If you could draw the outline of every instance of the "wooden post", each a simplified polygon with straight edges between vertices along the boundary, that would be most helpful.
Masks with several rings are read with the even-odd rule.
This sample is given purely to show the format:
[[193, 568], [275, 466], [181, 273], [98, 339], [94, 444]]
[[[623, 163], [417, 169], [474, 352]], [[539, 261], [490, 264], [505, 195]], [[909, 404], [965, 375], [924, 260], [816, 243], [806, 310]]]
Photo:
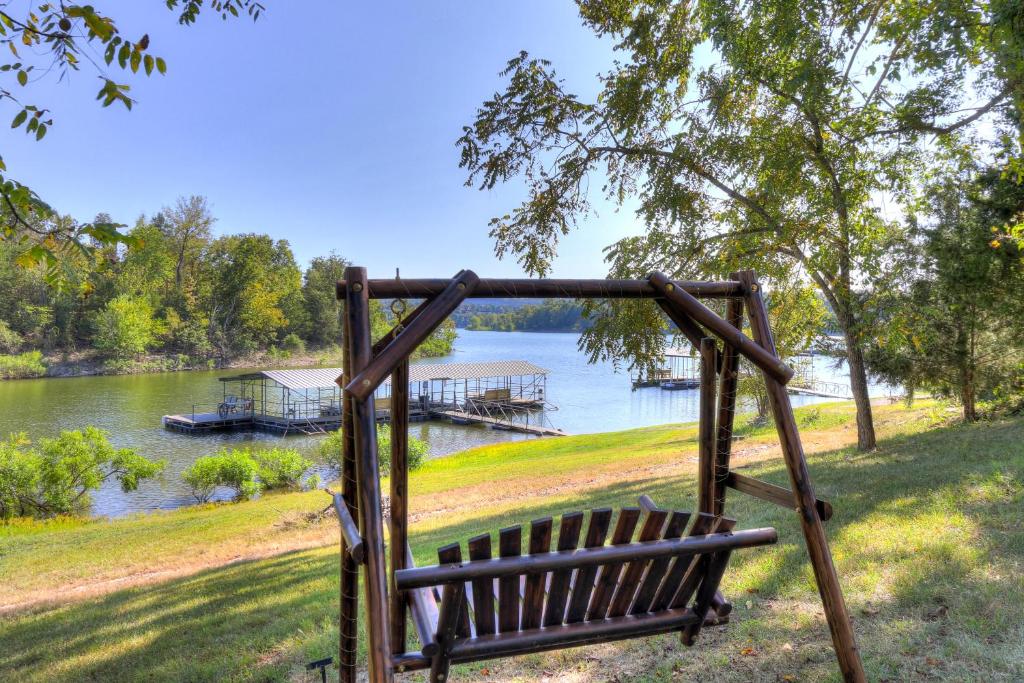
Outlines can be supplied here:
[[409, 410], [408, 388], [409, 380], [409, 365], [407, 360], [398, 365], [391, 377], [391, 451], [390, 484], [390, 554], [392, 571], [389, 584], [391, 638], [392, 654], [399, 654], [405, 651], [407, 612], [406, 597], [397, 591], [394, 582], [394, 572], [406, 568], [408, 497], [408, 432]]
[[[353, 413], [359, 508], [366, 559], [364, 583], [368, 637], [368, 668], [370, 683], [390, 683], [394, 680], [391, 665], [390, 632], [388, 626], [387, 584], [382, 517], [382, 507], [378, 461], [374, 397], [371, 393], [360, 400], [353, 397]], [[346, 280], [349, 284], [346, 294], [346, 315], [349, 326], [349, 343], [351, 375], [358, 375], [370, 363], [372, 347], [365, 268], [349, 267], [346, 271]]]
[[700, 340], [700, 363], [699, 432], [698, 506], [700, 512], [711, 513], [714, 508], [716, 427], [715, 421], [716, 383], [717, 375], [715, 366], [716, 346], [714, 339], [706, 337]]
[[[356, 662], [357, 643], [358, 581], [358, 565], [348, 552], [342, 539], [340, 565], [339, 650], [339, 683], [355, 683], [357, 679]], [[342, 493], [351, 516], [357, 523], [360, 519], [357, 498], [357, 483], [354, 432], [353, 427], [352, 397], [343, 390], [341, 399], [343, 450], [341, 462]], [[347, 314], [342, 323], [342, 353], [343, 375], [339, 382], [343, 386], [351, 373], [350, 338]]]
[[[763, 375], [783, 454], [790, 476], [797, 511], [799, 515], [808, 551], [831, 634], [839, 665], [845, 681], [861, 683], [866, 680], [853, 629], [833, 562], [823, 524], [818, 512], [816, 501], [790, 400], [784, 386], [770, 373], [765, 371]], [[744, 271], [737, 274], [745, 289], [744, 295], [754, 340], [773, 356], [777, 354], [760, 288], [752, 271]]]
[[[735, 348], [726, 343], [723, 348], [718, 402], [717, 434], [715, 452], [713, 508], [711, 512], [718, 517], [723, 515], [727, 479], [729, 472], [732, 438], [736, 408], [739, 356]], [[726, 321], [737, 328], [742, 330], [743, 306], [742, 299], [729, 299], [726, 308]]]
[[[395, 335], [394, 339], [374, 357], [367, 348], [367, 363], [355, 370], [346, 388], [358, 399], [372, 397], [373, 393], [393, 370], [411, 355], [416, 348], [472, 293], [479, 279], [473, 272], [464, 270], [459, 272], [452, 280], [447, 288], [418, 311], [416, 318]], [[364, 282], [360, 293], [367, 296]], [[347, 280], [350, 289], [356, 284]]]

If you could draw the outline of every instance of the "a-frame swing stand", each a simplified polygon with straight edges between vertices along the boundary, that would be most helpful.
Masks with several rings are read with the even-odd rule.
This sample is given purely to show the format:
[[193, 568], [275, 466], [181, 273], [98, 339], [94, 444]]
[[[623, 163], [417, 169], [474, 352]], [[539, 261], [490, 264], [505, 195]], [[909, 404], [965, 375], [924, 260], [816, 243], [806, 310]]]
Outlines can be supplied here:
[[[794, 372], [778, 358], [759, 284], [751, 271], [739, 272], [725, 282], [682, 282], [656, 272], [643, 280], [567, 280], [481, 279], [467, 270], [450, 279], [367, 279], [365, 268], [350, 267], [336, 290], [345, 307], [342, 378], [344, 447], [341, 492], [334, 497], [341, 527], [340, 681], [354, 683], [356, 676], [358, 570], [363, 566], [369, 678], [373, 683], [392, 681], [395, 672], [429, 668], [431, 681], [446, 681], [450, 664], [676, 631], [691, 645], [704, 624], [726, 622], [731, 607], [717, 589], [731, 552], [775, 542], [775, 529], [732, 530], [734, 521], [722, 516], [728, 487], [797, 511], [841, 672], [846, 682], [866, 679], [822, 522], [831, 516], [831, 506], [815, 497], [786, 385]], [[407, 540], [407, 457], [409, 356], [466, 298], [651, 298], [701, 353], [699, 509], [688, 532], [689, 513], [660, 510], [644, 495], [638, 507], [622, 507], [609, 544], [604, 543], [612, 514], [608, 509], [593, 510], [584, 536], [582, 512], [562, 514], [557, 549], [550, 549], [553, 521], [549, 517], [530, 523], [528, 555], [521, 555], [521, 528], [511, 527], [500, 531], [498, 557], [491, 556], [491, 536], [485, 533], [468, 540], [469, 561], [463, 561], [458, 542], [439, 549], [439, 565], [415, 568]], [[745, 357], [762, 372], [792, 488], [788, 490], [729, 470], [739, 356]], [[373, 392], [391, 376], [391, 444], [389, 548], [385, 548]], [[424, 301], [375, 344], [371, 340], [369, 299], [419, 298]], [[700, 298], [725, 299], [724, 319], [702, 304]], [[420, 648], [406, 651], [407, 621], [413, 624]], [[745, 310], [753, 339], [742, 333]]]

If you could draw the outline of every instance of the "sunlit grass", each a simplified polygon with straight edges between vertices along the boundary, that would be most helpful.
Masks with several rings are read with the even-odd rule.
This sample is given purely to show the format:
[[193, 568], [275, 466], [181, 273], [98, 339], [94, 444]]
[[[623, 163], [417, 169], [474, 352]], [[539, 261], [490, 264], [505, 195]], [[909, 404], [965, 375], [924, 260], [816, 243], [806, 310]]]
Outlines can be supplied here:
[[[245, 504], [213, 506], [106, 522], [62, 521], [11, 526], [0, 531], [0, 595], [57, 593], [69, 585], [98, 576], [112, 580], [208, 557], [211, 568], [86, 599], [68, 594], [65, 604], [0, 617], [0, 680], [306, 680], [303, 663], [332, 654], [336, 646], [337, 578], [336, 524], [302, 519], [325, 504], [323, 493], [285, 494]], [[837, 513], [827, 528], [871, 680], [1019, 680], [1024, 678], [1024, 527], [1024, 420], [1007, 420], [967, 427], [944, 424], [944, 412], [933, 404], [878, 407], [877, 419], [882, 440], [877, 452], [856, 453], [851, 407], [840, 403], [798, 411], [806, 443], [820, 447], [809, 459], [819, 496], [830, 499]], [[548, 674], [555, 680], [667, 681], [672, 680], [838, 680], [835, 662], [795, 514], [731, 492], [727, 509], [744, 527], [775, 526], [781, 541], [774, 547], [736, 553], [723, 587], [735, 606], [733, 624], [702, 633], [700, 648], [686, 649], [672, 636], [458, 667], [454, 679], [534, 681]], [[443, 543], [565, 510], [631, 504], [645, 491], [664, 507], [692, 509], [695, 503], [694, 429], [689, 425], [489, 446], [430, 463], [411, 477], [415, 511], [477, 491], [496, 498], [452, 514], [430, 514], [412, 525], [412, 542], [418, 562], [430, 562]], [[773, 450], [754, 449], [742, 472], [783, 484], [788, 478]], [[746, 429], [738, 449], [774, 443], [771, 427]], [[660, 464], [681, 463], [619, 481], [593, 474]], [[530, 495], [540, 479], [580, 481], [549, 496]], [[253, 547], [273, 556], [253, 561], [229, 563]], [[295, 539], [333, 545], [284, 553]]]

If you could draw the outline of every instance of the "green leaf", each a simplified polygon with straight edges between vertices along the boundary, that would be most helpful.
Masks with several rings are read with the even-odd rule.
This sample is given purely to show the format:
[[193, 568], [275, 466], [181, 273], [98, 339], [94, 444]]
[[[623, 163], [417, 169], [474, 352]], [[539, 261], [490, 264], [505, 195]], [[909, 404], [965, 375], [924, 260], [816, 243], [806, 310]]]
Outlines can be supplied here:
[[17, 74], [17, 81], [21, 86], [25, 86], [28, 80], [28, 76], [27, 72], [23, 70], [19, 70]]
[[132, 50], [130, 57], [130, 66], [133, 73], [137, 72], [142, 60], [142, 53], [137, 50]]
[[47, 129], [46, 124], [40, 124], [36, 131], [36, 140], [38, 141], [42, 139], [46, 133]]
[[23, 124], [27, 117], [28, 112], [26, 110], [22, 110], [15, 116], [10, 127], [17, 128]]
[[165, 60], [161, 57], [157, 57], [155, 60], [156, 69], [162, 75], [166, 73], [166, 65]]
[[147, 76], [151, 75], [154, 67], [154, 58], [150, 55], [146, 54], [143, 61], [145, 70]]

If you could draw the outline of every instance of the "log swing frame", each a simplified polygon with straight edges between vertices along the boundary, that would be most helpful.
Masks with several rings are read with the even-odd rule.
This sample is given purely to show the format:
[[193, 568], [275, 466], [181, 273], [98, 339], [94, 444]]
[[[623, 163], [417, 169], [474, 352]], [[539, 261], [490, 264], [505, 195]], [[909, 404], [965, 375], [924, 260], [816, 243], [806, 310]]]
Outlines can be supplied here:
[[[450, 661], [470, 661], [672, 631], [682, 631], [684, 642], [691, 645], [702, 624], [725, 622], [731, 607], [716, 590], [731, 549], [775, 542], [773, 528], [730, 532], [734, 521], [723, 518], [726, 489], [730, 488], [797, 511], [843, 680], [866, 681], [855, 637], [822, 522], [832, 516], [832, 507], [815, 496], [786, 386], [794, 372], [777, 355], [760, 286], [752, 270], [732, 273], [732, 280], [717, 282], [676, 281], [657, 271], [644, 280], [483, 279], [465, 269], [450, 279], [368, 279], [365, 267], [348, 267], [336, 293], [344, 305], [342, 397], [343, 448], [341, 490], [334, 498], [341, 528], [339, 661], [341, 682], [355, 682], [359, 571], [362, 567], [370, 682], [391, 683], [395, 672], [430, 668], [432, 681], [445, 681]], [[623, 508], [612, 546], [603, 545], [609, 510], [593, 510], [588, 540], [600, 515], [605, 524], [594, 547], [560, 546], [550, 553], [551, 518], [533, 521], [529, 555], [519, 556], [519, 528], [502, 530], [502, 557], [490, 559], [490, 536], [470, 539], [471, 561], [462, 562], [458, 543], [440, 549], [440, 565], [415, 568], [408, 544], [408, 379], [410, 355], [466, 298], [493, 298], [652, 299], [701, 354], [701, 378], [697, 520], [688, 537], [678, 538], [690, 513], [675, 512], [661, 536], [660, 526], [668, 516], [643, 495], [640, 502], [648, 517], [637, 543], [630, 542], [640, 508]], [[744, 356], [762, 372], [791, 486], [788, 490], [729, 470], [739, 357]], [[601, 573], [593, 600], [613, 567], [614, 573], [605, 587], [600, 618], [570, 624], [564, 612], [540, 626], [537, 618], [544, 599], [543, 572], [550, 572], [552, 587], [558, 575], [588, 572], [588, 584], [599, 566]], [[522, 629], [471, 638], [467, 605], [483, 580], [511, 589], [518, 603], [520, 581], [524, 582]], [[683, 581], [695, 595], [693, 606], [663, 604], [664, 611], [611, 618], [630, 608], [630, 596], [641, 575], [665, 571], [671, 558], [678, 567], [694, 567]], [[389, 545], [385, 547], [373, 393], [390, 376], [392, 381]], [[370, 333], [369, 299], [415, 298], [424, 300], [374, 345]], [[607, 618], [603, 618], [622, 567], [633, 582], [623, 603], [617, 591]], [[562, 538], [570, 528], [578, 537], [583, 515], [573, 513], [562, 516]], [[407, 620], [412, 622], [422, 650], [406, 652]], [[726, 300], [725, 318], [703, 304], [702, 297]], [[749, 322], [752, 338], [743, 333], [744, 314]], [[632, 520], [624, 535], [619, 530], [627, 516]], [[534, 603], [527, 630], [527, 602]], [[486, 555], [476, 553], [485, 540]], [[435, 590], [442, 592], [439, 612]]]

